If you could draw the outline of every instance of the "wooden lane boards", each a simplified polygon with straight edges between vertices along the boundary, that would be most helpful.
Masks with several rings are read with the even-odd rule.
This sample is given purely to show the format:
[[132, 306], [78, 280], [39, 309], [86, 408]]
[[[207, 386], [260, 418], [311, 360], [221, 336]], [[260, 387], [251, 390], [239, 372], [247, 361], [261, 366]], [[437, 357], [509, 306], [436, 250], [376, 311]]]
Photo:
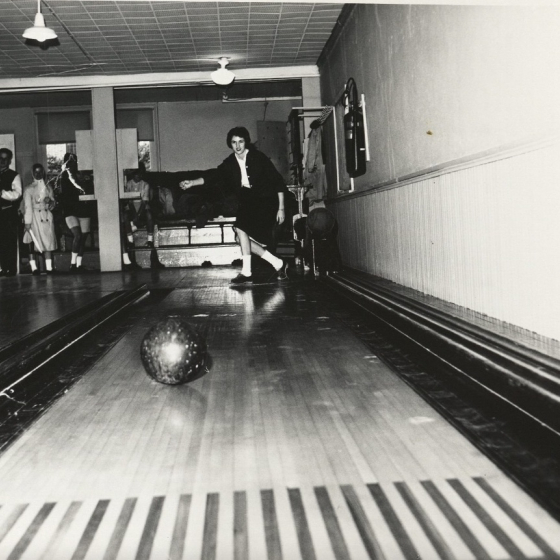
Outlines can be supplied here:
[[69, 501], [3, 505], [0, 509], [0, 557], [13, 560], [42, 558], [100, 560], [162, 559], [279, 560], [357, 560], [361, 558], [407, 559], [450, 559], [557, 558], [560, 551], [559, 527], [533, 504], [525, 511], [516, 510], [519, 491], [503, 495], [503, 484], [465, 478], [436, 481], [425, 480], [418, 484], [404, 482], [362, 485], [320, 486], [312, 488], [280, 488], [217, 493], [216, 492], [106, 500]]

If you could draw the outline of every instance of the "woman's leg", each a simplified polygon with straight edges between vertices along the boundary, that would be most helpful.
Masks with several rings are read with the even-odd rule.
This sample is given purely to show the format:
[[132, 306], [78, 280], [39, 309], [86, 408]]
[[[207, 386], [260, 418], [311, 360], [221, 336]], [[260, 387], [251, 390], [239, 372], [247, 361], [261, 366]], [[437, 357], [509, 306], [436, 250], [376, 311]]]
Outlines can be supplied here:
[[[252, 277], [251, 260], [251, 254], [254, 254], [262, 258], [271, 264], [278, 273], [284, 270], [284, 262], [279, 258], [273, 255], [262, 246], [250, 238], [246, 232], [237, 228], [236, 232], [241, 250], [243, 266], [242, 267], [241, 275], [245, 277]], [[284, 278], [285, 274], [283, 273], [282, 277]]]
[[32, 273], [35, 275], [39, 274], [33, 243], [29, 243], [28, 245], [29, 255], [29, 261]]
[[44, 252], [44, 256], [45, 268], [47, 273], [52, 272], [53, 269], [52, 264], [52, 252], [50, 251], [46, 251]]
[[243, 231], [238, 228], [236, 230], [242, 255], [249, 255], [254, 254], [260, 257], [267, 251], [258, 243], [254, 241]]
[[146, 245], [152, 247], [153, 247], [154, 225], [154, 221], [151, 209], [149, 204], [147, 204], [144, 210], [146, 218], [147, 236], [147, 241]]
[[236, 227], [236, 233], [241, 250], [242, 256], [242, 265], [241, 276], [245, 277], [250, 278], [252, 274], [251, 267], [251, 241], [247, 233], [240, 229]]
[[[77, 225], [73, 227], [72, 226], [71, 231], [73, 236], [72, 249], [72, 254], [77, 256], [81, 246], [82, 240], [82, 232], [80, 227], [81, 226]], [[75, 263], [75, 258], [73, 258], [73, 263]]]
[[[84, 253], [86, 240], [90, 232], [91, 219], [87, 217], [79, 218], [80, 228], [82, 233], [79, 246], [78, 255], [80, 257], [82, 257]], [[81, 266], [81, 260], [80, 258], [79, 266]]]
[[251, 241], [248, 235], [243, 231], [236, 227], [236, 232], [241, 250], [243, 256], [251, 254]]
[[74, 225], [71, 229], [73, 236], [72, 250], [71, 259], [71, 263], [70, 270], [74, 272], [77, 268], [77, 260], [82, 242], [82, 233], [81, 229], [79, 225]]

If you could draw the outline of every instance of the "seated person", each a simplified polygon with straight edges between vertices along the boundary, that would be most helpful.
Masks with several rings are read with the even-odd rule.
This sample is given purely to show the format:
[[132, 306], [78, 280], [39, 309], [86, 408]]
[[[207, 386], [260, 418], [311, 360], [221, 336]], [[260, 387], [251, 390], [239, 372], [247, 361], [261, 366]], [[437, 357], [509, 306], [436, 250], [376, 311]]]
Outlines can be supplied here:
[[125, 185], [125, 192], [132, 192], [139, 193], [141, 199], [131, 199], [126, 202], [125, 206], [126, 218], [125, 223], [128, 240], [132, 243], [132, 234], [137, 228], [140, 222], [145, 221], [147, 229], [148, 238], [146, 244], [147, 247], [153, 247], [154, 224], [151, 205], [152, 195], [152, 191], [149, 183], [144, 180], [145, 169], [143, 164], [139, 162], [139, 168], [133, 172], [132, 177]]
[[[155, 172], [146, 173], [145, 178], [152, 186], [157, 185], [159, 191], [158, 200], [158, 208], [154, 212], [158, 221], [175, 220], [195, 220], [197, 227], [202, 227], [211, 219], [221, 216], [235, 216], [237, 208], [237, 199], [234, 193], [229, 193], [219, 181], [215, 169], [201, 171]], [[197, 178], [198, 177], [205, 177], [205, 187], [195, 187], [186, 191], [180, 188], [181, 181]], [[174, 214], [170, 215], [171, 210]]]
[[164, 216], [171, 216], [175, 215], [175, 212], [173, 196], [171, 191], [168, 187], [162, 186], [157, 187], [157, 194], [159, 209], [159, 215]]

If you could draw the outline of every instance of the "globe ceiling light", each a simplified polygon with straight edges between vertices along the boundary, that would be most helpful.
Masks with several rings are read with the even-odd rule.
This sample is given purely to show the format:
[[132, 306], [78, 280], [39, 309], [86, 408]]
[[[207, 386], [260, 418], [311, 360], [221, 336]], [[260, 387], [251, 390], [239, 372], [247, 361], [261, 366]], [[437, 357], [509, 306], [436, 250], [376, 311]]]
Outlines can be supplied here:
[[229, 63], [229, 61], [226, 57], [222, 57], [217, 60], [221, 67], [219, 69], [211, 73], [211, 78], [214, 83], [218, 85], [225, 86], [229, 85], [233, 82], [235, 78], [235, 74], [229, 70], [226, 69], [226, 67]]
[[38, 5], [37, 12], [35, 16], [34, 23], [33, 27], [27, 28], [23, 33], [23, 37], [26, 39], [37, 40], [35, 41], [42, 42], [49, 40], [56, 39], [57, 37], [56, 33], [50, 28], [46, 27], [44, 19], [40, 9], [40, 0], [38, 0]]

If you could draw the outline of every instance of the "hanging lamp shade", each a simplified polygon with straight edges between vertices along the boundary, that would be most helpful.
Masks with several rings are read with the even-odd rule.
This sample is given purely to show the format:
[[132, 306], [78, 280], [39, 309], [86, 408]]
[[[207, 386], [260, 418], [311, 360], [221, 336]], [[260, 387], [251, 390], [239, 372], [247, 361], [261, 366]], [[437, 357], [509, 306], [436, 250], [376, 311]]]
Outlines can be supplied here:
[[226, 67], [229, 63], [229, 61], [226, 57], [222, 57], [217, 61], [220, 65], [219, 69], [211, 73], [211, 78], [214, 83], [218, 85], [225, 86], [229, 85], [234, 81], [235, 77], [234, 73], [226, 69]]
[[46, 27], [43, 15], [40, 11], [40, 0], [38, 2], [38, 10], [35, 16], [34, 23], [33, 27], [27, 28], [23, 33], [23, 37], [26, 39], [37, 40], [35, 41], [42, 42], [49, 40], [56, 39], [57, 37], [56, 33], [50, 28]]

